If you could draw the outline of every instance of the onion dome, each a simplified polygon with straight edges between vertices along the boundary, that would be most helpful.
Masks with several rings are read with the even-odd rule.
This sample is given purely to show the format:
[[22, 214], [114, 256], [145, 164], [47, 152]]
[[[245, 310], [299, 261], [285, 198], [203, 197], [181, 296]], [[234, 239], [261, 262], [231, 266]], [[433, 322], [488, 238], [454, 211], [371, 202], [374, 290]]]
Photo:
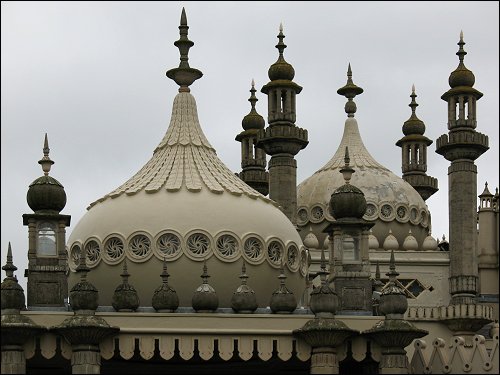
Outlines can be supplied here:
[[412, 233], [410, 228], [408, 235], [405, 239], [403, 243], [403, 249], [406, 250], [414, 250], [414, 251], [418, 250], [418, 243], [414, 236], [413, 237]]
[[282, 42], [285, 37], [283, 33], [283, 27], [281, 23], [280, 25], [278, 37], [279, 41], [276, 47], [279, 51], [279, 56], [277, 61], [273, 64], [271, 66], [268, 71], [268, 76], [271, 81], [280, 80], [287, 80], [292, 81], [294, 77], [295, 73], [293, 66], [285, 61], [283, 54], [284, 50], [287, 46]]
[[[18, 279], [14, 276], [14, 272], [18, 269], [13, 263], [11, 245], [9, 241], [8, 247], [7, 258], [7, 263], [1, 268], [6, 272], [6, 277], [1, 284], [1, 304], [2, 316], [4, 310], [13, 310], [17, 312], [25, 308], [25, 297], [23, 289], [18, 283]], [[2, 322], [2, 331], [3, 329], [3, 320]]]
[[[134, 279], [134, 286], [140, 294], [141, 301], [151, 302], [162, 262], [167, 258], [169, 272], [175, 275], [175, 287], [179, 300], [179, 306], [191, 307], [193, 292], [200, 284], [197, 277], [192, 277], [194, 270], [202, 268], [205, 258], [211, 271], [211, 280], [216, 286], [221, 307], [229, 307], [236, 286], [226, 282], [227, 275], [239, 275], [241, 268], [241, 259], [246, 260], [248, 272], [260, 275], [251, 282], [260, 308], [267, 306], [269, 297], [276, 287], [272, 283], [283, 259], [289, 271], [287, 285], [296, 295], [302, 295], [305, 285], [307, 255], [298, 231], [275, 202], [249, 186], [224, 164], [203, 132], [198, 116], [196, 98], [187, 90], [189, 81], [202, 75], [184, 66], [187, 61], [187, 48], [193, 44], [187, 41], [187, 26], [184, 10], [180, 25], [181, 37], [176, 44], [181, 51], [181, 65], [167, 74], [181, 86], [173, 101], [169, 126], [149, 160], [131, 177], [109, 193], [93, 202], [71, 232], [68, 240], [69, 288], [80, 280], [74, 273], [78, 264], [76, 255], [83, 246], [93, 248], [88, 253], [87, 263], [92, 272], [88, 274], [89, 280], [99, 289], [100, 305], [110, 307], [115, 285], [110, 285], [109, 279], [118, 278], [122, 268], [118, 266], [126, 257], [130, 274], [142, 276]], [[188, 74], [190, 80], [180, 82], [182, 74]], [[133, 142], [125, 147], [135, 147]]]
[[76, 272], [81, 274], [81, 280], [72, 287], [70, 291], [70, 305], [75, 312], [80, 314], [87, 311], [94, 313], [98, 306], [98, 290], [91, 283], [87, 281], [87, 274], [90, 270], [86, 263], [86, 252], [84, 248], [80, 253], [79, 264], [76, 270]]
[[296, 299], [294, 295], [285, 285], [286, 277], [283, 264], [282, 263], [280, 270], [280, 275], [277, 277], [280, 281], [280, 285], [278, 289], [273, 292], [270, 302], [270, 307], [273, 313], [284, 314], [288, 313], [292, 313], [297, 307], [297, 303]]
[[313, 290], [310, 295], [310, 310], [318, 317], [333, 317], [338, 309], [339, 305], [339, 300], [337, 294], [327, 281], [328, 272], [326, 270], [325, 252], [322, 248], [321, 253], [320, 271], [318, 273], [319, 277], [320, 275], [321, 285]]
[[417, 96], [415, 93], [415, 87], [413, 84], [412, 89], [412, 94], [410, 95], [412, 99], [411, 103], [409, 105], [412, 111], [410, 118], [406, 121], [405, 121], [403, 125], [402, 130], [405, 136], [413, 134], [423, 135], [425, 131], [425, 126], [424, 122], [419, 119], [416, 114], [416, 108], [418, 104], [415, 99]]
[[251, 313], [255, 311], [258, 307], [254, 290], [250, 287], [247, 284], [248, 275], [246, 273], [246, 265], [244, 260], [242, 267], [242, 272], [239, 277], [241, 280], [241, 284], [235, 291], [231, 300], [231, 306], [234, 311], [238, 313]]
[[354, 171], [349, 164], [350, 160], [349, 156], [348, 147], [345, 148], [345, 166], [339, 171], [344, 175], [345, 184], [341, 186], [333, 192], [329, 203], [330, 213], [335, 219], [346, 218], [354, 218], [361, 219], [366, 212], [367, 204], [363, 192], [358, 188], [350, 184], [351, 175]]
[[429, 234], [424, 240], [422, 244], [422, 250], [427, 251], [432, 251], [437, 250], [438, 244], [435, 238], [433, 237], [431, 233], [429, 233]]
[[369, 250], [376, 250], [380, 248], [379, 242], [377, 238], [373, 235], [373, 232], [371, 228], [368, 240], [369, 246]]
[[404, 314], [408, 308], [408, 304], [406, 296], [403, 290], [396, 285], [396, 277], [400, 274], [395, 269], [394, 251], [391, 251], [390, 264], [390, 271], [386, 274], [389, 278], [389, 283], [382, 291], [380, 300], [379, 311], [386, 316], [386, 319], [403, 319]]
[[319, 242], [317, 236], [312, 232], [312, 228], [310, 226], [309, 228], [309, 232], [305, 237], [303, 241], [304, 245], [309, 249], [318, 249], [319, 247]]
[[398, 241], [394, 235], [392, 234], [392, 230], [389, 230], [389, 233], [385, 239], [383, 245], [384, 250], [397, 250], [399, 249], [399, 245]]
[[167, 270], [167, 263], [166, 258], [164, 258], [163, 265], [163, 270], [160, 276], [163, 281], [161, 285], [155, 290], [152, 299], [152, 306], [156, 311], [161, 312], [174, 312], [178, 308], [179, 304], [179, 299], [176, 292], [168, 283], [168, 277], [170, 276]]
[[219, 300], [215, 290], [212, 286], [208, 284], [208, 278], [210, 277], [207, 272], [207, 265], [205, 260], [203, 269], [203, 273], [200, 277], [202, 278], [203, 282], [196, 290], [192, 298], [192, 305], [193, 309], [197, 312], [213, 312], [217, 310], [219, 304]]
[[445, 235], [443, 234], [441, 241], [439, 241], [438, 245], [438, 249], [441, 251], [449, 251], [449, 243], [446, 239]]
[[38, 161], [45, 175], [38, 178], [30, 184], [27, 194], [27, 203], [32, 210], [37, 213], [58, 213], [66, 206], [66, 194], [63, 186], [59, 181], [48, 175], [54, 161], [51, 160], [49, 156], [49, 148], [47, 134], [45, 134], [44, 146], [43, 151], [44, 155], [42, 159]]
[[459, 51], [456, 53], [459, 58], [459, 64], [457, 68], [450, 74], [449, 81], [450, 88], [454, 88], [460, 86], [465, 86], [472, 87], [475, 82], [475, 77], [473, 73], [465, 67], [464, 62], [464, 56], [468, 53], [462, 47], [466, 44], [463, 40], [463, 32], [461, 31], [460, 35], [460, 39], [458, 43], [459, 47]]
[[[488, 187], [488, 183], [486, 181], [485, 183], [485, 187], [483, 191], [478, 197], [481, 198], [492, 198], [495, 196], [489, 191]], [[497, 194], [499, 193], [497, 192], [496, 192]]]
[[124, 312], [136, 311], [139, 306], [139, 299], [138, 294], [136, 290], [133, 286], [128, 283], [128, 278], [130, 275], [127, 269], [127, 262], [124, 258], [123, 268], [123, 272], [120, 276], [122, 277], [123, 281], [115, 290], [113, 295], [112, 304], [113, 308], [117, 311], [126, 311]]
[[252, 78], [252, 87], [250, 91], [252, 96], [247, 100], [251, 103], [252, 109], [251, 107], [250, 113], [245, 116], [242, 121], [242, 126], [244, 130], [257, 129], [264, 129], [265, 125], [265, 121], [263, 117], [259, 114], [257, 112], [255, 108], [256, 103], [258, 100], [255, 94], [256, 90], [255, 89], [255, 83]]

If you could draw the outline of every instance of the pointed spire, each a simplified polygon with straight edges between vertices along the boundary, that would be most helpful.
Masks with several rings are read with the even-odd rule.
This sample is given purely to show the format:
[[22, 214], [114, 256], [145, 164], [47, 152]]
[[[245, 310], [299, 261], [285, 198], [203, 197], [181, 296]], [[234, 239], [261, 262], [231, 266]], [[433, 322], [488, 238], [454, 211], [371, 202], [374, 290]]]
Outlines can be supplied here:
[[412, 93], [410, 96], [412, 99], [411, 103], [409, 105], [412, 110], [412, 117], [415, 116], [416, 118], [415, 110], [416, 112], [416, 106], [417, 108], [418, 104], [415, 99], [417, 96], [415, 92], [415, 86], [413, 83], [412, 88]]
[[10, 242], [9, 240], [8, 246], [7, 259], [6, 264], [1, 269], [5, 271], [7, 280], [8, 279], [14, 279], [14, 275], [13, 274], [17, 269], [17, 268], [13, 263], [12, 251]]
[[279, 32], [278, 36], [277, 36], [279, 40], [278, 45], [277, 43], [276, 47], [279, 51], [280, 58], [283, 58], [283, 52], [286, 47], [287, 47], [285, 43], [284, 45], [283, 38], [284, 40], [285, 36], [283, 33], [283, 27], [282, 23], [280, 23]]
[[395, 250], [391, 250], [391, 253], [389, 267], [390, 271], [387, 273], [386, 274], [389, 278], [389, 282], [393, 284], [391, 285], [395, 285], [396, 283], [396, 278], [399, 274], [396, 270], [395, 264], [394, 251]]
[[326, 285], [326, 277], [328, 274], [326, 268], [325, 251], [323, 247], [321, 250], [320, 272], [319, 270], [318, 274], [320, 275], [321, 285], [324, 286]]
[[241, 285], [247, 285], [248, 274], [247, 276], [246, 271], [246, 265], [245, 260], [243, 260], [242, 267], [242, 272], [240, 276], [239, 277], [241, 280]]
[[124, 284], [128, 284], [128, 279], [130, 275], [128, 272], [127, 263], [127, 261], [125, 257], [124, 259], [123, 268], [123, 272], [119, 275], [122, 277], [123, 283]]
[[76, 269], [76, 272], [80, 272], [81, 274], [81, 282], [86, 281], [86, 278], [87, 274], [90, 270], [86, 263], [86, 256], [87, 258], [85, 246], [84, 248], [83, 246], [82, 248], [79, 255], [79, 263]]
[[344, 160], [345, 164], [343, 168], [340, 171], [343, 175], [345, 182], [345, 184], [349, 184], [351, 179], [352, 175], [355, 171], [354, 169], [350, 167], [350, 159], [349, 155], [348, 146], [346, 146], [345, 151], [345, 155]]
[[363, 93], [363, 89], [357, 86], [353, 83], [352, 76], [352, 72], [350, 63], [348, 64], [347, 77], [348, 77], [346, 85], [336, 91], [338, 94], [347, 97], [348, 101], [345, 106], [345, 111], [348, 115], [348, 117], [354, 117], [354, 114], [357, 110], [355, 102], [353, 100], [356, 95]]
[[208, 271], [207, 265], [206, 258], [204, 260], [203, 273], [200, 277], [202, 278], [203, 282], [203, 284], [208, 284], [208, 278], [210, 278], [210, 274], [209, 276]]
[[456, 53], [459, 57], [460, 64], [463, 65], [464, 56], [468, 53], [463, 49], [463, 47], [465, 44], [465, 42], [463, 40], [463, 31], [461, 31], [460, 34], [460, 39], [458, 43], [457, 43], [459, 46], [459, 51]]
[[170, 275], [167, 270], [167, 264], [166, 257], [164, 257], [163, 262], [163, 269], [161, 274], [160, 275], [160, 276], [162, 279], [164, 285], [168, 285], [168, 278]]
[[255, 95], [256, 90], [255, 89], [255, 84], [254, 79], [252, 79], [251, 86], [252, 86], [250, 90], [251, 94], [250, 98], [248, 100], [251, 104], [252, 107], [251, 112], [255, 112], [255, 105], [258, 100], [256, 96]]
[[166, 74], [168, 78], [173, 79], [180, 87], [178, 92], [190, 92], [189, 86], [196, 80], [202, 77], [202, 72], [196, 69], [190, 67], [188, 60], [189, 60], [188, 54], [189, 50], [195, 43], [188, 39], [188, 31], [189, 27], [187, 24], [187, 17], [184, 7], [182, 10], [179, 29], [180, 39], [174, 42], [174, 44], [179, 49], [180, 55], [180, 62], [179, 67], [168, 70]]
[[50, 149], [49, 147], [47, 133], [45, 133], [45, 135], [43, 151], [44, 156], [38, 162], [42, 167], [42, 169], [44, 173], [44, 175], [48, 175], [52, 165], [55, 162], [51, 160], [49, 156]]
[[378, 280], [380, 280], [380, 276], [381, 278], [380, 271], [379, 262], [377, 259], [376, 264], [375, 279]]

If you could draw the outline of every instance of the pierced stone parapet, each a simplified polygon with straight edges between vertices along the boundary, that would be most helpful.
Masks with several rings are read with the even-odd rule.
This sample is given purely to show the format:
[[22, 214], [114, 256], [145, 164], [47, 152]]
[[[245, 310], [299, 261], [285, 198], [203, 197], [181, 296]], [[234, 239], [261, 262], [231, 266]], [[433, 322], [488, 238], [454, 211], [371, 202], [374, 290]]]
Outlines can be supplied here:
[[436, 152], [444, 156], [447, 160], [452, 161], [459, 159], [465, 159], [474, 160], [476, 159], [489, 149], [488, 140], [488, 136], [475, 131], [464, 131], [459, 130], [441, 135], [436, 141]]
[[283, 153], [292, 155], [296, 155], [299, 151], [307, 146], [308, 142], [308, 134], [307, 130], [295, 126], [287, 125], [273, 125], [259, 131], [257, 139], [257, 145], [265, 150], [266, 154], [273, 155]]

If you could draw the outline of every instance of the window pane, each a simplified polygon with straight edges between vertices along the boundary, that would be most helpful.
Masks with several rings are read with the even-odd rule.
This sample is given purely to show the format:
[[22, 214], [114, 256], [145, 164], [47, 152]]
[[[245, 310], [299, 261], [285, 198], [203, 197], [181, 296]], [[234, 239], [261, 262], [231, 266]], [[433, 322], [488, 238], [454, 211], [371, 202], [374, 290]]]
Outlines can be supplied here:
[[56, 240], [56, 234], [54, 229], [54, 225], [50, 223], [41, 223], [39, 227], [38, 234], [38, 241], [37, 252], [39, 256], [53, 256], [57, 255]]

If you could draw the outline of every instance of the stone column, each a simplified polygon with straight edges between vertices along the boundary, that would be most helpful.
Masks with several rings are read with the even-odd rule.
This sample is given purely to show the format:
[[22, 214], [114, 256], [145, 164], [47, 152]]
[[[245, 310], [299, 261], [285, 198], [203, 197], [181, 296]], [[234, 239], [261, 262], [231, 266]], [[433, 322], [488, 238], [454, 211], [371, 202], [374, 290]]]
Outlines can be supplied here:
[[71, 365], [73, 374], [100, 374], [101, 359], [100, 350], [98, 345], [93, 345], [84, 344], [80, 345], [73, 345], [72, 350]]
[[26, 374], [26, 360], [23, 346], [14, 344], [15, 345], [2, 345], [1, 350], [1, 374]]

